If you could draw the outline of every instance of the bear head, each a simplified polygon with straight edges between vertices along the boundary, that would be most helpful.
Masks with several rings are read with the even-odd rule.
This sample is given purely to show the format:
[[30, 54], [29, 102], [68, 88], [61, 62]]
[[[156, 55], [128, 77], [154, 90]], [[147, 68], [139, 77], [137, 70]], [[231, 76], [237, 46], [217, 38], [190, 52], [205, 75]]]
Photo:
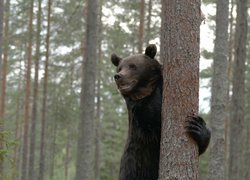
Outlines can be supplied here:
[[129, 56], [125, 58], [121, 58], [115, 54], [112, 54], [111, 59], [112, 63], [117, 67], [117, 72], [114, 76], [115, 81], [120, 92], [124, 97], [128, 97], [134, 100], [138, 100], [148, 96], [152, 93], [156, 86], [158, 81], [162, 80], [162, 67], [160, 63], [156, 60], [154, 58], [156, 54], [157, 50], [156, 45], [150, 44], [146, 49], [144, 54], [138, 54]]

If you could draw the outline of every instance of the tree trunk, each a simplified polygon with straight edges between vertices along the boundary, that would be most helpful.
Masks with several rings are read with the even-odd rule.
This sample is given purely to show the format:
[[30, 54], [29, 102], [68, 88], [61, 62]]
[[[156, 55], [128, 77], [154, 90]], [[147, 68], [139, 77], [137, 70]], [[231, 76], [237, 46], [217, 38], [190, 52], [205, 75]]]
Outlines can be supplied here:
[[5, 3], [5, 10], [4, 27], [4, 44], [3, 58], [2, 71], [1, 78], [2, 82], [1, 87], [2, 88], [1, 93], [0, 115], [0, 119], [2, 120], [2, 126], [4, 123], [5, 106], [6, 88], [6, 81], [8, 64], [7, 60], [8, 62], [9, 44], [9, 16], [10, 4], [10, 0], [7, 0]]
[[228, 65], [227, 75], [228, 79], [227, 96], [227, 116], [225, 124], [225, 174], [226, 178], [228, 176], [228, 172], [229, 150], [229, 133], [230, 115], [229, 111], [230, 109], [230, 97], [231, 99], [230, 93], [230, 89], [232, 81], [232, 66], [234, 59], [233, 55], [234, 45], [234, 36], [233, 38], [235, 28], [234, 27], [234, 21], [235, 19], [233, 15], [235, 5], [235, 1], [233, 0], [230, 1], [231, 6], [230, 10], [229, 33], [229, 40]]
[[[0, 77], [1, 79], [2, 69], [2, 61], [3, 45], [3, 24], [4, 8], [4, 3], [3, 1], [5, 0], [0, 0]], [[1, 111], [1, 107], [0, 105], [0, 109]]]
[[39, 0], [37, 18], [37, 26], [36, 43], [35, 70], [34, 84], [33, 95], [33, 100], [32, 111], [31, 120], [30, 139], [30, 146], [29, 159], [28, 178], [29, 180], [33, 180], [35, 176], [34, 171], [35, 152], [36, 134], [36, 129], [37, 115], [37, 111], [38, 91], [38, 82], [39, 70], [40, 50], [40, 42], [41, 22], [41, 6], [42, 0]]
[[151, 23], [152, 9], [152, 0], [149, 0], [147, 7], [148, 7], [148, 11], [146, 12], [148, 12], [147, 17], [147, 23], [146, 28], [147, 26], [146, 32], [146, 36], [145, 38], [146, 44], [150, 44], [149, 43], [151, 36]]
[[[3, 8], [3, 2], [1, 2], [0, 6], [2, 6], [0, 10], [0, 56], [0, 73], [1, 71], [0, 78], [1, 86], [0, 107], [0, 150], [4, 149], [4, 136], [2, 133], [4, 130], [5, 109], [6, 86], [7, 66], [8, 57], [9, 37], [9, 13], [10, 1], [8, 0], [5, 2], [5, 6]], [[3, 165], [4, 161], [4, 157], [2, 156], [0, 156], [0, 175], [4, 174], [3, 173], [4, 166]], [[5, 14], [4, 21], [4, 43], [3, 40], [3, 15]], [[3, 64], [2, 61], [2, 47], [4, 47], [3, 50]], [[5, 13], [4, 12], [2, 11], [5, 11]]]
[[144, 35], [144, 25], [145, 9], [145, 0], [141, 0], [140, 3], [140, 17], [139, 32], [139, 36], [138, 41], [139, 39], [138, 48], [138, 53], [140, 53], [141, 54], [143, 49]]
[[28, 158], [27, 160], [28, 145], [28, 141], [29, 121], [29, 113], [30, 93], [30, 87], [31, 75], [31, 71], [32, 51], [32, 44], [33, 24], [32, 26], [33, 18], [33, 0], [30, 0], [29, 19], [29, 25], [28, 29], [29, 35], [27, 54], [27, 65], [26, 69], [25, 92], [24, 112], [23, 131], [23, 140], [22, 157], [22, 161], [21, 180], [26, 180], [27, 178], [27, 164]]
[[245, 95], [245, 69], [246, 53], [247, 31], [247, 0], [237, 0], [237, 15], [236, 19], [235, 42], [235, 60], [233, 70], [233, 79], [232, 100], [230, 126], [230, 142], [229, 173], [229, 180], [236, 180], [240, 179], [241, 160], [242, 134], [244, 118], [244, 109], [245, 105], [244, 101]]
[[[247, 128], [246, 137], [246, 145], [245, 150], [246, 150], [244, 158], [245, 170], [243, 179], [247, 180], [250, 179], [250, 128], [249, 124], [248, 124]], [[249, 119], [247, 120], [249, 121]], [[246, 122], [248, 123], [249, 123], [249, 122]]]
[[76, 180], [90, 180], [93, 175], [93, 160], [94, 130], [94, 110], [95, 104], [94, 100], [95, 96], [95, 87], [96, 67], [96, 63], [97, 55], [96, 51], [97, 47], [97, 23], [98, 19], [97, 16], [98, 8], [97, 4], [98, 4], [97, 0], [87, 0], [88, 8], [87, 14], [86, 41], [86, 59], [85, 66], [82, 79], [81, 96], [81, 104], [80, 106], [81, 110], [80, 114], [79, 134], [77, 146], [77, 150], [76, 173]]
[[228, 32], [229, 0], [221, 0], [217, 1], [216, 14], [216, 27], [214, 53], [213, 75], [212, 84], [211, 109], [211, 120], [210, 118], [212, 135], [210, 147], [209, 168], [208, 179], [214, 180], [215, 179], [225, 179], [225, 122], [227, 117], [226, 106], [227, 108], [228, 77], [227, 79], [228, 51]]
[[[3, 26], [4, 22], [3, 24], [4, 9], [4, 0], [0, 0], [0, 78], [1, 80], [1, 76], [2, 72], [1, 74], [2, 68], [2, 55], [3, 45], [4, 47], [3, 42]], [[1, 165], [0, 168], [2, 167]]]
[[50, 42], [50, 34], [51, 16], [51, 12], [52, 0], [49, 0], [48, 3], [47, 22], [47, 26], [46, 45], [46, 56], [45, 63], [44, 68], [45, 66], [44, 73], [44, 77], [43, 92], [42, 109], [41, 128], [41, 132], [40, 151], [39, 170], [39, 180], [44, 180], [45, 168], [45, 144], [46, 146], [45, 139], [45, 133], [46, 123], [47, 105], [47, 98], [48, 80], [48, 64], [49, 60]]
[[[22, 108], [21, 104], [22, 104], [21, 100], [21, 96], [19, 94], [16, 100], [16, 104], [15, 119], [15, 141], [20, 142], [21, 142], [21, 136], [22, 132], [21, 121], [20, 117], [21, 117]], [[16, 180], [17, 178], [17, 174], [19, 173], [20, 165], [20, 156], [21, 152], [20, 151], [21, 149], [20, 144], [18, 144], [14, 147], [13, 162], [14, 166], [12, 174], [12, 180]], [[21, 79], [22, 75], [22, 63], [24, 63], [22, 56], [21, 57], [19, 63], [19, 74], [20, 80], [18, 83], [17, 92], [21, 92], [22, 83]], [[26, 47], [24, 49], [24, 45], [23, 44], [20, 48], [22, 53], [23, 51]]]
[[[51, 133], [52, 135], [50, 149], [50, 179], [53, 180], [54, 176], [55, 162], [56, 147], [57, 135], [57, 123], [59, 119], [57, 115], [56, 115], [55, 119], [53, 123]], [[56, 104], [55, 112], [58, 112], [58, 108]]]
[[64, 180], [68, 180], [68, 171], [69, 165], [68, 167], [69, 163], [69, 158], [70, 144], [70, 131], [68, 126], [67, 130], [67, 134], [66, 147], [66, 151], [64, 163]]
[[184, 129], [187, 116], [198, 113], [199, 72], [199, 38], [201, 17], [200, 8], [200, 0], [195, 0], [191, 1], [181, 0], [177, 1], [173, 0], [166, 1], [162, 0], [161, 51], [161, 60], [163, 63], [163, 100], [162, 119], [162, 133], [161, 142], [160, 161], [159, 180], [174, 179], [198, 179], [198, 148], [193, 140], [187, 136]]
[[97, 98], [96, 107], [95, 128], [95, 160], [94, 164], [95, 180], [100, 180], [100, 167], [101, 157], [100, 153], [101, 151], [100, 147], [101, 135], [101, 91], [101, 72], [102, 50], [101, 46], [102, 40], [102, 5], [103, 1], [101, 0], [100, 1], [99, 11], [98, 26], [98, 59], [97, 70], [96, 75], [97, 73], [96, 88], [96, 100]]

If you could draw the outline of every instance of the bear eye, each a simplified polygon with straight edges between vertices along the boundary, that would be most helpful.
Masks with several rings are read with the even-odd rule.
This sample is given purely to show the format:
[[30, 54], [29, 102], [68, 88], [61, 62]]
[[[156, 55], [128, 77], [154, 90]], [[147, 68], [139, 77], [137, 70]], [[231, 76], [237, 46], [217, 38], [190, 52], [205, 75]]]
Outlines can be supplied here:
[[134, 64], [129, 64], [129, 68], [135, 70], [136, 69], [136, 65]]
[[120, 72], [121, 71], [121, 67], [120, 66], [117, 70], [117, 72]]

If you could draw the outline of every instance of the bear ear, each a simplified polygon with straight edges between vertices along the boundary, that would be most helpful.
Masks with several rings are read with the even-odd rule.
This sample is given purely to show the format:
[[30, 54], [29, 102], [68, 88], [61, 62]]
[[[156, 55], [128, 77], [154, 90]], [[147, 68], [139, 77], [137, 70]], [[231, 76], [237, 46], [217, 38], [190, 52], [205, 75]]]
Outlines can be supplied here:
[[119, 57], [115, 54], [112, 54], [111, 57], [111, 63], [112, 61], [113, 65], [118, 66], [120, 62], [120, 61], [123, 59]]
[[155, 56], [157, 51], [157, 48], [155, 44], [151, 44], [149, 45], [148, 45], [145, 51], [145, 55], [149, 56], [150, 58], [154, 59]]

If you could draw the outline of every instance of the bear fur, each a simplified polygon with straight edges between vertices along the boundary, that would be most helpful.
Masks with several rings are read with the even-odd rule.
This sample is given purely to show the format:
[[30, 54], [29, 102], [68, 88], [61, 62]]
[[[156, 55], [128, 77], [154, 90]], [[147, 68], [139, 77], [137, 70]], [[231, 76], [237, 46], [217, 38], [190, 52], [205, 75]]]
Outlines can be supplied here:
[[[157, 180], [158, 178], [161, 131], [161, 118], [162, 96], [162, 87], [163, 83], [162, 72], [162, 65], [154, 58], [157, 51], [156, 46], [151, 44], [146, 49], [144, 54], [138, 54], [127, 57], [123, 59], [114, 54], [111, 57], [111, 61], [117, 68], [117, 72], [114, 77], [118, 89], [126, 102], [129, 120], [129, 125], [128, 136], [123, 155], [121, 159], [119, 180]], [[196, 141], [199, 150], [199, 154], [202, 154], [206, 149], [209, 143], [210, 137], [210, 132], [202, 118], [198, 116], [192, 116], [188, 118], [189, 122], [187, 126], [187, 133]]]

